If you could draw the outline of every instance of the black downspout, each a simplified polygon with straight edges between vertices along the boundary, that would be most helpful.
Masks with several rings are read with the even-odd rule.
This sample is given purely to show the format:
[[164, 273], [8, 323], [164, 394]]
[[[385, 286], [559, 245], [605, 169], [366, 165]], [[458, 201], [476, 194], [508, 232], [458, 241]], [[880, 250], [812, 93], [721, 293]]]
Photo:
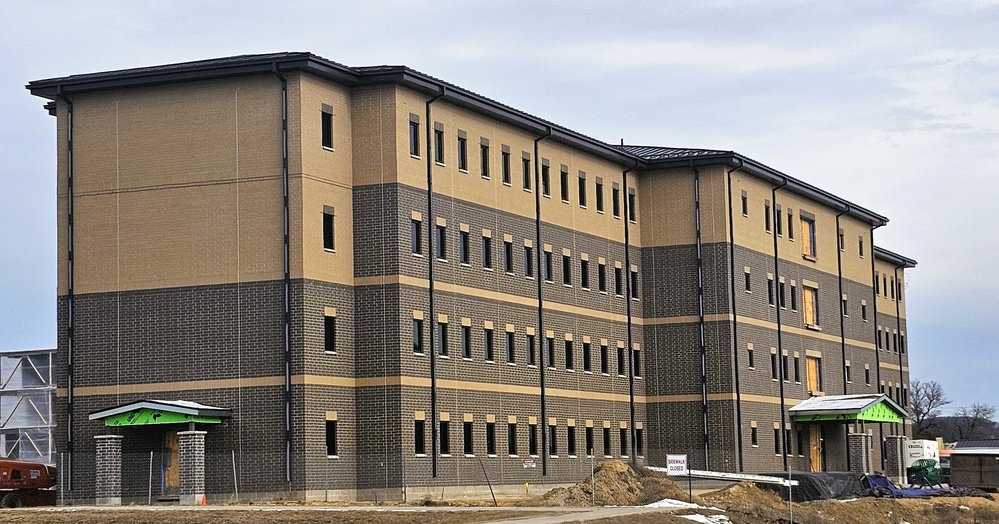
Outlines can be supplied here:
[[[847, 377], [845, 372], [847, 356], [845, 329], [845, 312], [842, 299], [844, 290], [842, 260], [842, 254], [845, 247], [845, 236], [841, 243], [839, 234], [840, 228], [840, 217], [852, 210], [849, 205], [843, 211], [836, 215], [837, 245], [838, 283], [840, 310], [840, 331], [843, 377], [843, 395], [849, 394], [848, 387]], [[847, 446], [848, 450], [849, 455], [849, 446]]]
[[626, 275], [625, 281], [626, 285], [626, 314], [627, 346], [629, 369], [629, 401], [630, 415], [631, 463], [634, 467], [637, 463], [636, 428], [636, 412], [634, 388], [635, 376], [635, 370], [632, 327], [632, 303], [633, 291], [631, 287], [630, 242], [629, 224], [631, 213], [629, 206], [630, 194], [628, 193], [627, 174], [639, 166], [638, 160], [634, 165], [622, 171], [622, 186], [624, 193], [624, 243]]
[[[786, 424], [786, 413], [785, 382], [786, 378], [784, 367], [784, 358], [782, 342], [782, 329], [781, 308], [779, 303], [780, 297], [776, 296], [777, 336], [777, 359], [778, 363], [781, 417], [779, 437], [780, 438], [784, 471], [789, 471], [787, 443], [789, 439], [785, 438], [787, 429]], [[774, 266], [774, 286], [779, 287], [780, 276], [779, 269], [779, 261], [778, 240], [776, 232], [772, 230]], [[776, 199], [776, 194], [778, 190], [787, 185], [787, 180], [783, 179], [781, 184], [772, 188], [772, 200], [773, 204], [771, 212], [779, 221], [782, 217], [776, 215], [777, 204]]]
[[[895, 283], [896, 289], [894, 290], [895, 294], [896, 318], [896, 329], [899, 333], [899, 338], [896, 339], [896, 351], [898, 355], [899, 373], [899, 386], [905, 383], [903, 372], [902, 357], [904, 349], [904, 345], [900, 345], [901, 335], [902, 331], [900, 313], [901, 291], [903, 287], [899, 278], [898, 270], [905, 265], [899, 265], [894, 268]], [[906, 433], [904, 421], [901, 424], [902, 434], [904, 437]], [[899, 404], [902, 405], [901, 398]]]
[[291, 482], [292, 472], [292, 462], [291, 385], [290, 308], [290, 231], [288, 135], [287, 80], [279, 71], [276, 61], [273, 65], [273, 72], [281, 82], [282, 126], [282, 181], [283, 203], [283, 265], [284, 269], [283, 282], [283, 313], [285, 384], [284, 383], [286, 463], [286, 482]]
[[732, 343], [734, 359], [734, 379], [736, 400], [738, 472], [744, 472], [743, 434], [741, 402], [740, 367], [737, 328], [738, 319], [736, 309], [735, 255], [734, 226], [732, 196], [732, 174], [743, 167], [743, 161], [739, 159], [739, 165], [733, 169], [727, 170], [728, 198], [729, 253], [731, 294], [732, 330]]
[[71, 491], [73, 487], [73, 461], [74, 453], [73, 428], [74, 418], [73, 414], [74, 394], [74, 354], [75, 332], [74, 312], [75, 307], [74, 284], [74, 194], [73, 175], [74, 171], [73, 158], [73, 143], [74, 111], [72, 101], [62, 94], [62, 86], [58, 85], [56, 89], [58, 98], [64, 101], [67, 107], [67, 238], [67, 309], [66, 313], [67, 323], [67, 451], [69, 455], [67, 481], [67, 489]]
[[542, 421], [541, 441], [542, 449], [542, 476], [547, 475], [548, 467], [547, 461], [549, 453], [547, 439], [548, 426], [547, 420], [546, 383], [545, 369], [547, 364], [545, 360], [546, 350], [544, 346], [543, 311], [543, 288], [541, 274], [542, 251], [541, 238], [541, 200], [540, 171], [539, 142], [551, 136], [551, 128], [548, 127], [545, 135], [540, 136], [534, 140], [534, 169], [535, 181], [534, 185], [535, 203], [535, 223], [536, 243], [535, 250], [538, 258], [536, 279], [538, 304], [538, 332], [534, 340], [540, 343], [540, 414]]
[[428, 351], [430, 363], [430, 386], [432, 458], [432, 477], [436, 478], [438, 474], [438, 431], [436, 367], [437, 351], [435, 344], [435, 333], [437, 320], [435, 312], [435, 287], [434, 270], [436, 259], [435, 233], [437, 228], [433, 203], [433, 158], [435, 145], [432, 141], [433, 135], [433, 129], [431, 117], [431, 105], [446, 95], [446, 87], [442, 87], [440, 94], [429, 99], [425, 104], [426, 126], [426, 158], [427, 195], [429, 250], [428, 256], [429, 308], [429, 319], [427, 323], [429, 334], [429, 344]]
[[[877, 346], [876, 340], [880, 335], [878, 328], [878, 313], [877, 304], [878, 300], [876, 266], [876, 259], [874, 237], [874, 230], [881, 226], [879, 225], [874, 225], [871, 229], [871, 269], [873, 300], [872, 304], [874, 321], [872, 324], [875, 329], [875, 348], [874, 348], [876, 367], [876, 386], [879, 393], [881, 393], [881, 387], [880, 350]], [[881, 468], [884, 469], [886, 463], [884, 455], [883, 436], [883, 427], [882, 423], [878, 423], [881, 454]]]
[[699, 172], [691, 160], [691, 168], [694, 174], [695, 238], [697, 270], [699, 345], [700, 363], [701, 370], [700, 383], [702, 402], [702, 432], [704, 460], [704, 469], [710, 470], [709, 454], [710, 450], [709, 427], [709, 413], [707, 382], [707, 366], [704, 303], [703, 257], [702, 248], [700, 203]]

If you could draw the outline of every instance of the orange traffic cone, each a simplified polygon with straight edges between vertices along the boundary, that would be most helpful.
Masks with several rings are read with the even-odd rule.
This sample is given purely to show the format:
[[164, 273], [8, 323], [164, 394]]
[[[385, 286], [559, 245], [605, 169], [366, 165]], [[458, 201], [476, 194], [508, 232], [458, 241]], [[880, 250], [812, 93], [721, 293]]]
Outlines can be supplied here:
[[200, 503], [200, 505], [204, 506], [207, 505], [207, 500], [206, 495], [203, 494]]

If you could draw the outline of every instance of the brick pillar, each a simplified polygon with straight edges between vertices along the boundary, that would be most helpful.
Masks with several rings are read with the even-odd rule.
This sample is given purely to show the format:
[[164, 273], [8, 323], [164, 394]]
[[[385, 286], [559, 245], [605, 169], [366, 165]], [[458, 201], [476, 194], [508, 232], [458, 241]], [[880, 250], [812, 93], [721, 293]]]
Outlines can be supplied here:
[[851, 472], [866, 474], [872, 472], [871, 463], [871, 436], [865, 433], [850, 433], [848, 436], [849, 455], [850, 459], [848, 467]]
[[890, 435], [885, 438], [884, 448], [885, 460], [885, 475], [901, 485], [908, 484], [906, 477], [905, 464], [906, 437], [899, 435]]
[[179, 439], [180, 479], [180, 505], [200, 505], [205, 499], [205, 431], [186, 431], [178, 433]]
[[121, 461], [122, 435], [99, 435], [94, 437], [96, 442], [95, 505], [121, 506], [121, 481]]

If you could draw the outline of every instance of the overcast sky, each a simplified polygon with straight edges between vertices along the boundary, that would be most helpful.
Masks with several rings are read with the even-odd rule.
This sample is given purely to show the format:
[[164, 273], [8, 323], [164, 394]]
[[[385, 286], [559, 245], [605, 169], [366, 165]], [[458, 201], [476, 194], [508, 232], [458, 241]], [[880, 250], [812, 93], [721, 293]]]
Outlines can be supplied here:
[[980, 401], [999, 406], [999, 225], [999, 1], [899, 2], [714, 1], [558, 2], [382, 2], [360, 2], [202, 2], [3, 2], [0, 12], [0, 350], [56, 346], [55, 121], [23, 87], [26, 82], [51, 77], [253, 53], [307, 51], [347, 65], [403, 64], [604, 141], [734, 150], [889, 217], [892, 223], [875, 232], [876, 244], [918, 260], [906, 280], [911, 373], [914, 379], [940, 381], [956, 408]]

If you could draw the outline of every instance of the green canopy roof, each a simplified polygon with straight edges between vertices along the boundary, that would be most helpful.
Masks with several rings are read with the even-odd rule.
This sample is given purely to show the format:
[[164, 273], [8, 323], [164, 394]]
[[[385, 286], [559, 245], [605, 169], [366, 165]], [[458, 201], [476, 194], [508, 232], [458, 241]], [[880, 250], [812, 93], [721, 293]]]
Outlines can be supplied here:
[[210, 406], [188, 401], [175, 401], [144, 400], [89, 414], [89, 420], [104, 420], [106, 426], [127, 426], [201, 423], [216, 424], [221, 423], [221, 419], [231, 417], [231, 409]]
[[899, 422], [908, 416], [904, 409], [886, 395], [880, 394], [860, 394], [856, 395], [841, 395], [812, 397], [789, 409], [791, 419], [796, 422], [808, 422], [837, 421], [848, 422], [859, 421], [892, 423]]

